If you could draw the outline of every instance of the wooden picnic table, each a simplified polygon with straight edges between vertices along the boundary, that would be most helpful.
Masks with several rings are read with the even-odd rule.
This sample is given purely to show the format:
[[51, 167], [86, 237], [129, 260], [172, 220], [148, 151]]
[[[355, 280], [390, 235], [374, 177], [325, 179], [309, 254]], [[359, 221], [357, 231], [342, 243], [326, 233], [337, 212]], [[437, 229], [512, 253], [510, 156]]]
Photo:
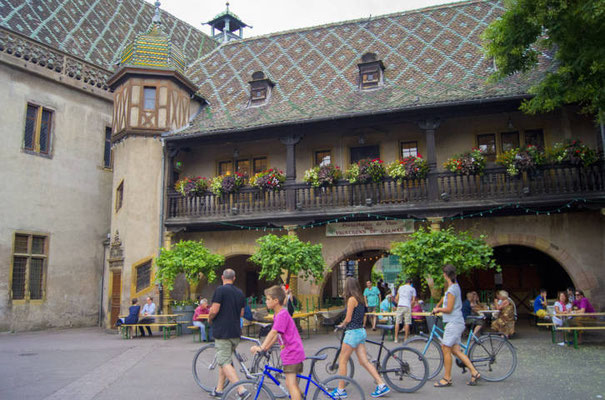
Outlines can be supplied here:
[[[317, 315], [317, 311], [313, 311], [311, 312], [295, 312], [292, 316], [293, 319], [302, 319], [306, 320], [307, 324], [307, 338], [310, 338], [310, 325], [309, 318]], [[264, 317], [265, 320], [269, 321], [273, 321], [274, 315], [275, 314], [269, 314]]]
[[573, 312], [565, 313], [554, 313], [549, 315], [560, 316], [574, 316], [572, 317], [581, 316], [605, 316], [605, 312], [584, 313], [578, 313], [571, 311]]
[[[382, 316], [386, 316], [393, 317], [397, 315], [397, 312], [369, 312], [365, 314], [367, 315]], [[442, 314], [440, 313], [434, 314], [430, 312], [411, 312], [412, 316], [421, 316], [425, 317], [430, 316], [441, 316]]]

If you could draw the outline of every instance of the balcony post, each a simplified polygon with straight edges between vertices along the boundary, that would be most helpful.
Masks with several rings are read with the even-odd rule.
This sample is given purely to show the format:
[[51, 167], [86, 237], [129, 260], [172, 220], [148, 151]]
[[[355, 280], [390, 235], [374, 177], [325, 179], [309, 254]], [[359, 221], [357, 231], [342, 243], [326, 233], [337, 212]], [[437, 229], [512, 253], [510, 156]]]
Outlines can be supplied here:
[[286, 180], [285, 184], [286, 196], [286, 205], [288, 211], [294, 211], [296, 208], [296, 194], [295, 190], [292, 186], [295, 184], [296, 178], [296, 165], [295, 146], [302, 139], [302, 135], [292, 135], [280, 138], [281, 142], [286, 145]]
[[428, 118], [417, 123], [420, 129], [424, 131], [425, 135], [426, 146], [427, 152], [426, 156], [430, 171], [427, 177], [428, 189], [428, 195], [429, 201], [435, 201], [438, 197], [437, 167], [436, 156], [435, 133], [441, 122], [439, 118]]

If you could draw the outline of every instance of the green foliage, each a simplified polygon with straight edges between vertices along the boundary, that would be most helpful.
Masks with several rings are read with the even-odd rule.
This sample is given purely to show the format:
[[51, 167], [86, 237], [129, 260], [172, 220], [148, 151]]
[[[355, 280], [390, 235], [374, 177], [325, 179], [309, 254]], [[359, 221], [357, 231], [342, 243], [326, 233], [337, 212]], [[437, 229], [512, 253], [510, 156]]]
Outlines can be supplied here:
[[541, 54], [547, 54], [555, 59], [554, 67], [529, 90], [533, 97], [523, 103], [522, 110], [531, 114], [551, 111], [565, 104], [578, 103], [582, 105], [585, 112], [600, 114], [599, 118], [603, 123], [605, 106], [605, 49], [603, 42], [605, 36], [605, 2], [601, 0], [512, 0], [507, 2], [507, 10], [501, 18], [493, 22], [484, 33], [487, 55], [494, 58], [498, 70], [492, 76], [493, 81], [521, 72], [527, 72], [537, 66]]
[[384, 279], [384, 276], [382, 272], [377, 271], [374, 269], [372, 269], [371, 274], [371, 281], [375, 284], [381, 279], [385, 280]]
[[260, 247], [250, 258], [250, 261], [261, 266], [259, 278], [271, 281], [281, 278], [283, 273], [287, 272], [287, 282], [291, 275], [300, 276], [305, 280], [312, 280], [319, 282], [322, 280], [326, 267], [321, 251], [323, 246], [319, 244], [314, 245], [300, 241], [296, 236], [277, 236], [272, 234], [268, 234], [256, 240]]
[[156, 281], [163, 284], [165, 288], [169, 291], [173, 290], [173, 286], [176, 278], [180, 273], [184, 273], [187, 280], [190, 284], [194, 284], [198, 283], [202, 273], [207, 278], [208, 282], [212, 282], [216, 277], [216, 269], [223, 265], [225, 260], [223, 256], [211, 253], [204, 245], [202, 241], [180, 241], [170, 250], [162, 248], [159, 257], [156, 258], [156, 264], [158, 268], [156, 276]]
[[466, 274], [475, 269], [489, 269], [493, 268], [500, 271], [493, 258], [493, 249], [485, 241], [483, 234], [477, 238], [473, 238], [469, 232], [455, 232], [452, 227], [439, 231], [432, 231], [422, 228], [412, 234], [410, 240], [403, 242], [391, 242], [391, 254], [399, 256], [402, 269], [401, 276], [407, 276], [420, 277], [425, 285], [429, 276], [433, 279], [435, 288], [443, 288], [445, 282], [443, 277], [442, 268], [445, 264], [455, 265], [458, 275]]

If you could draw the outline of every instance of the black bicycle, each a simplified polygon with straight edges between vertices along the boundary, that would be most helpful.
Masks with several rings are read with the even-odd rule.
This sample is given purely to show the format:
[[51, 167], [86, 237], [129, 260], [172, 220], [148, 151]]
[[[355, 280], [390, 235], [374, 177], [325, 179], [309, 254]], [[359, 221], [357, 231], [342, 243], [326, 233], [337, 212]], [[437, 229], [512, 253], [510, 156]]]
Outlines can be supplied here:
[[[405, 346], [401, 346], [391, 350], [384, 345], [386, 333], [394, 328], [394, 325], [384, 325], [378, 324], [377, 328], [382, 329], [382, 337], [380, 343], [366, 338], [366, 342], [378, 346], [378, 352], [375, 358], [368, 351], [368, 360], [374, 364], [379, 374], [383, 376], [388, 385], [393, 389], [399, 392], [411, 393], [417, 391], [426, 383], [429, 373], [429, 366], [424, 356], [419, 351]], [[339, 365], [338, 361], [344, 336], [344, 331], [340, 338], [340, 346], [328, 346], [321, 349], [314, 355], [318, 356], [323, 355], [327, 356], [325, 360], [316, 360], [313, 372], [314, 380], [323, 382], [332, 376], [337, 374]], [[348, 363], [348, 377], [353, 378], [355, 371], [354, 363], [351, 356]], [[384, 360], [381, 360], [385, 352]]]

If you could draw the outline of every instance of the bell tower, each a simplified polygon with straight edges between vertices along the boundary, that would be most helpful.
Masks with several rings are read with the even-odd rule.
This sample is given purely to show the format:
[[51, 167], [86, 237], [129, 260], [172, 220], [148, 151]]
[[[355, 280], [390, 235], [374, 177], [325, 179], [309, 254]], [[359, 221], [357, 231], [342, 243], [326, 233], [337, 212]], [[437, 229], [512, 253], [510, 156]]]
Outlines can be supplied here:
[[217, 15], [210, 21], [206, 22], [206, 24], [211, 26], [211, 36], [220, 43], [225, 43], [231, 40], [243, 39], [243, 29], [246, 27], [252, 28], [253, 27], [246, 24], [236, 15], [229, 10], [229, 2], [227, 2], [225, 11]]
[[122, 51], [117, 72], [107, 81], [114, 93], [114, 102], [112, 136], [112, 146], [114, 157], [113, 182], [113, 203], [111, 213], [111, 232], [119, 232], [122, 255], [121, 262], [108, 265], [108, 299], [112, 299], [110, 303], [102, 306], [115, 309], [117, 303], [122, 313], [126, 312], [132, 298], [138, 298], [140, 304], [149, 295], [160, 308], [159, 289], [154, 280], [154, 260], [161, 245], [162, 210], [166, 174], [164, 148], [161, 139], [162, 134], [185, 127], [189, 122], [191, 108], [204, 100], [196, 95], [197, 88], [185, 75], [186, 62], [182, 51], [175, 46], [163, 29], [160, 14], [160, 1], [155, 2], [155, 13], [150, 28], [145, 32], [136, 36], [135, 40]]

